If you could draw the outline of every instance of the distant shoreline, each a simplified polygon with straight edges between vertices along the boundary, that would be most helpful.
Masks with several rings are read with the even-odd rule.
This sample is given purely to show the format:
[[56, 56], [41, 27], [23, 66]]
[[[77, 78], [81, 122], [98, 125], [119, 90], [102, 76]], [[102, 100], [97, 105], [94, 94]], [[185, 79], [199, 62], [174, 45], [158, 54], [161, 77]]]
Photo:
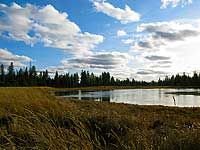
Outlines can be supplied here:
[[123, 89], [167, 89], [165, 88], [170, 89], [168, 88], [177, 89], [189, 89], [187, 88], [194, 89], [200, 89], [200, 87], [198, 86], [95, 86], [93, 87], [85, 87], [69, 88], [54, 88], [52, 89], [59, 90], [108, 90]]
[[65, 88], [60, 88], [44, 86], [24, 86], [20, 87], [16, 86], [18, 87], [12, 86], [8, 86], [6, 87], [0, 87], [0, 88], [4, 89], [2, 88], [44, 88], [51, 89], [56, 91], [61, 90], [68, 90], [66, 91], [71, 90], [107, 90], [124, 89], [171, 89], [169, 88], [174, 89], [200, 89], [200, 86], [95, 86], [81, 87]]

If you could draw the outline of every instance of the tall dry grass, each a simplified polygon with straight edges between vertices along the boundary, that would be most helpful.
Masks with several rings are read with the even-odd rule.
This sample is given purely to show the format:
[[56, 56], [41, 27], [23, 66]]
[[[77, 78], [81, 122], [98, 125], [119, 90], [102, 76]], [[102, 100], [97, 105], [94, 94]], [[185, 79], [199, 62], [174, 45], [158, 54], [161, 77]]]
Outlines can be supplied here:
[[144, 106], [120, 104], [109, 103], [105, 102], [75, 101], [57, 98], [51, 93], [56, 89], [50, 88], [0, 88], [0, 149], [35, 149], [44, 150], [49, 149], [53, 150], [78, 149], [90, 150], [95, 149], [106, 149], [110, 150], [115, 149], [128, 149], [132, 150], [137, 149], [156, 149], [170, 149], [175, 150], [200, 149], [200, 108], [182, 108], [155, 106]]

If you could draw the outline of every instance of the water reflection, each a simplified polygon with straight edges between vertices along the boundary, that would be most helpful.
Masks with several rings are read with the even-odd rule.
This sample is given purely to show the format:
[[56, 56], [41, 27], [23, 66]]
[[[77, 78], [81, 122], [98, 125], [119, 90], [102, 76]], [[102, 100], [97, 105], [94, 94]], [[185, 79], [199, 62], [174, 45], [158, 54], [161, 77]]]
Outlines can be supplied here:
[[56, 91], [55, 94], [57, 96], [62, 96], [71, 95], [75, 95], [79, 94], [79, 91]]
[[83, 91], [79, 90], [75, 91], [63, 91], [55, 92], [56, 96], [60, 96], [81, 100], [86, 100], [105, 101], [109, 102], [126, 103], [132, 104], [147, 105], [157, 105], [174, 106], [174, 102], [173, 97], [175, 98], [176, 104], [177, 106], [182, 107], [199, 107], [200, 105], [200, 90], [198, 89], [120, 89], [122, 90], [116, 89], [118, 90], [98, 91]]

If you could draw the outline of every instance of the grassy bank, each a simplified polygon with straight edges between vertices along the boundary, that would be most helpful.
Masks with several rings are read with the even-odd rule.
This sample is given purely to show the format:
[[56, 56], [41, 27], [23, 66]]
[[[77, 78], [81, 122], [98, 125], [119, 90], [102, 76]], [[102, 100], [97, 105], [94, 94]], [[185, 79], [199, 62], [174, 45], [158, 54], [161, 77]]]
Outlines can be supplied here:
[[176, 150], [183, 149], [200, 149], [200, 108], [182, 108], [155, 106], [143, 106], [100, 102], [63, 100], [63, 99], [54, 97], [52, 93], [55, 89], [51, 88], [0, 88], [0, 149], [37, 149], [44, 150], [49, 149], [53, 150], [76, 149], [84, 149], [88, 150], [97, 149], [106, 149], [110, 150], [115, 149], [128, 149], [132, 150], [137, 149], [167, 149]]

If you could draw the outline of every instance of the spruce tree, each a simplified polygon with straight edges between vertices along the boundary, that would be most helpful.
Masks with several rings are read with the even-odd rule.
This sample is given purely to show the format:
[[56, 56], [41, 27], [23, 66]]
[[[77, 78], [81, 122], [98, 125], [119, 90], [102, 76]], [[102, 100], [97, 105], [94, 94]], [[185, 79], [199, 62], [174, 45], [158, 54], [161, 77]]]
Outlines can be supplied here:
[[3, 86], [5, 85], [5, 75], [4, 66], [5, 65], [1, 64], [0, 72], [1, 70], [0, 74], [1, 72], [0, 77], [0, 85]]

